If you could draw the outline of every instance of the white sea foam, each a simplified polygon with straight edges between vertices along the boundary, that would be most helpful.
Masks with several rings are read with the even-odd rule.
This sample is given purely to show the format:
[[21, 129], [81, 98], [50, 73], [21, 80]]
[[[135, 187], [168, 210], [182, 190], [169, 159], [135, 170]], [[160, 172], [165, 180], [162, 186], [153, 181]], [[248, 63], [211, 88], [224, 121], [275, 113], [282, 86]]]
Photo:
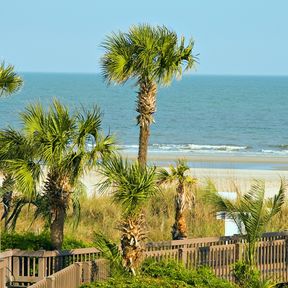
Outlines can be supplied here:
[[288, 150], [275, 150], [267, 149], [263, 149], [260, 151], [264, 154], [268, 154], [279, 155], [288, 155]]
[[[149, 146], [149, 150], [152, 152], [180, 152], [185, 153], [192, 152], [207, 152], [231, 152], [244, 151], [250, 148], [247, 146], [224, 145], [209, 145], [187, 144], [153, 144]], [[138, 149], [138, 145], [122, 145], [121, 144], [120, 149], [128, 151], [134, 151]]]

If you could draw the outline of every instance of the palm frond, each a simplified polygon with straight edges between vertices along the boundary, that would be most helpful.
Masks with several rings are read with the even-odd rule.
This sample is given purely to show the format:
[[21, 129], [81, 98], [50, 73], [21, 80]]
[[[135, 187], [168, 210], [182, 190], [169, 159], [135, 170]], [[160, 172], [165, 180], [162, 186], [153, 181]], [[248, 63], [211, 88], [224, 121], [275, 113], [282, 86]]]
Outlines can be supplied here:
[[124, 214], [131, 215], [137, 212], [147, 200], [150, 197], [159, 191], [159, 187], [156, 185], [157, 181], [156, 174], [156, 167], [142, 167], [138, 162], [130, 163], [126, 160], [123, 160], [120, 156], [116, 155], [115, 156], [106, 160], [100, 165], [99, 172], [104, 176], [104, 180], [99, 184], [101, 193], [108, 190], [112, 191], [112, 196], [114, 201], [122, 206]]
[[117, 245], [108, 240], [103, 234], [99, 233], [95, 233], [94, 236], [94, 241], [95, 247], [101, 251], [102, 253], [102, 257], [110, 261], [111, 266], [117, 271], [124, 271], [124, 268], [122, 264], [122, 260], [121, 253]]
[[39, 183], [40, 176], [41, 172], [41, 168], [39, 163], [35, 163], [31, 161], [26, 161], [22, 159], [14, 159], [12, 160], [8, 160], [4, 161], [5, 163], [6, 168], [5, 168], [8, 173], [12, 175], [12, 176], [15, 181], [15, 188], [22, 193], [27, 197], [32, 198], [36, 195], [37, 183]]
[[0, 63], [0, 97], [3, 96], [7, 96], [12, 94], [20, 90], [23, 85], [23, 81], [21, 77], [14, 72], [14, 66], [10, 65], [5, 66], [5, 62]]
[[133, 25], [127, 33], [120, 32], [112, 34], [105, 39], [101, 46], [105, 49], [105, 53], [101, 60], [102, 73], [104, 77], [109, 83], [113, 82], [118, 83], [125, 83], [128, 79], [133, 78], [142, 81], [146, 81], [157, 82], [164, 85], [168, 85], [172, 81], [174, 77], [180, 78], [184, 70], [192, 69], [198, 60], [192, 55], [192, 51], [194, 43], [191, 39], [185, 47], [185, 39], [182, 37], [179, 44], [177, 34], [164, 26], [152, 26], [148, 24]]
[[248, 192], [242, 196], [236, 201], [231, 201], [222, 197], [216, 193], [210, 193], [208, 196], [208, 201], [214, 205], [216, 211], [222, 211], [227, 213], [236, 223], [242, 222], [245, 228], [245, 234], [249, 243], [254, 243], [261, 235], [265, 230], [265, 226], [280, 210], [285, 200], [286, 183], [282, 178], [279, 192], [270, 200], [265, 199], [265, 185], [264, 181], [255, 181]]

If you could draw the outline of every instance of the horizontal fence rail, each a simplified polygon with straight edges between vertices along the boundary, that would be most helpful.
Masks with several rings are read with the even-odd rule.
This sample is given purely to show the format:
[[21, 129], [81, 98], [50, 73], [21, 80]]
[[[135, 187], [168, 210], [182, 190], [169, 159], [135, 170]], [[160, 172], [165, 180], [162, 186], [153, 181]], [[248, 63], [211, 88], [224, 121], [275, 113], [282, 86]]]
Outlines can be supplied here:
[[[49, 276], [57, 277], [57, 279], [64, 279], [67, 272], [70, 275], [81, 264], [82, 277], [82, 281], [91, 281], [100, 279], [100, 275], [107, 278], [108, 264], [100, 265], [101, 252], [95, 248], [85, 248], [68, 251], [46, 251], [42, 250], [33, 252], [16, 250], [10, 250], [0, 253], [0, 288], [4, 288], [7, 283], [16, 282], [24, 287], [36, 283], [40, 286], [30, 286], [39, 288], [46, 287], [43, 279], [48, 279], [52, 283], [59, 280], [50, 280]], [[184, 264], [189, 270], [201, 266], [206, 266], [211, 267], [217, 276], [233, 281], [232, 268], [233, 264], [240, 260], [244, 259], [247, 247], [244, 239], [236, 235], [231, 237], [211, 237], [169, 241], [146, 243], [145, 257], [151, 257], [156, 260], [173, 259]], [[268, 277], [279, 282], [288, 282], [288, 232], [279, 232], [277, 233], [265, 233], [257, 244], [255, 262], [263, 278]], [[99, 272], [90, 272], [96, 270]], [[78, 263], [75, 267], [74, 263]]]
[[[247, 244], [244, 238], [236, 235], [231, 237], [213, 237], [168, 241], [146, 243], [146, 249], [145, 256], [150, 257], [158, 261], [168, 259], [173, 259], [184, 264], [185, 267], [189, 269], [196, 268], [200, 266], [207, 266], [213, 269], [216, 276], [233, 281], [232, 265], [239, 261], [243, 260], [247, 251]], [[288, 282], [288, 232], [278, 232], [276, 233], [265, 233], [257, 244], [256, 251], [256, 257], [255, 262], [258, 269], [260, 270], [262, 279], [269, 278], [279, 282]]]
[[28, 287], [31, 288], [79, 288], [80, 285], [92, 282], [93, 281], [108, 279], [110, 270], [108, 261], [103, 259], [93, 261], [80, 263], [75, 263], [53, 274]]
[[1, 269], [1, 261], [0, 263], [0, 275], [2, 274], [5, 283], [18, 282], [19, 286], [37, 282], [48, 276], [49, 276], [77, 262], [84, 262], [95, 261], [101, 257], [101, 252], [95, 248], [83, 248], [67, 251], [47, 251], [43, 250], [35, 251], [23, 251], [16, 249], [10, 250], [0, 253], [0, 258], [4, 263], [4, 268]]

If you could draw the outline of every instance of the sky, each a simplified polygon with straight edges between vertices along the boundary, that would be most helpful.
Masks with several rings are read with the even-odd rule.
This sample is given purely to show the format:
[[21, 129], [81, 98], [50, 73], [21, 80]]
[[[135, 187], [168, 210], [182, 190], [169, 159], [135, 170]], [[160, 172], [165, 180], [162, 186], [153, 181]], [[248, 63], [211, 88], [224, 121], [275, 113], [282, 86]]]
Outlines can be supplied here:
[[287, 35], [288, 21], [287, 13], [288, 9], [288, 0], [282, 0], [146, 0], [45, 0], [12, 0], [0, 0], [1, 18], [0, 60], [14, 65], [16, 70], [20, 72], [57, 72], [80, 73], [94, 73], [100, 71], [99, 59], [104, 52], [100, 45], [107, 35], [114, 31], [127, 31], [131, 25], [146, 23], [153, 25], [164, 25], [177, 32], [179, 36], [183, 35], [186, 39], [193, 38], [195, 42], [193, 54], [199, 54], [199, 63], [193, 73], [213, 75], [288, 75], [288, 39]]

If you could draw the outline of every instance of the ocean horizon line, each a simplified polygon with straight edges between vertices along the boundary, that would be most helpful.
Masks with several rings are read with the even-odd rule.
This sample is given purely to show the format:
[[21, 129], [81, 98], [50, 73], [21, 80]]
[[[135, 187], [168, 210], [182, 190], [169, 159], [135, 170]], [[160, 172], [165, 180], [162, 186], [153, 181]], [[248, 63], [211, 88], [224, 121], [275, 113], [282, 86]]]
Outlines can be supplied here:
[[[212, 77], [288, 77], [288, 74], [227, 74], [199, 73], [187, 73], [182, 76], [182, 78], [189, 77], [207, 77], [205, 76]], [[73, 75], [97, 75], [101, 76], [101, 72], [88, 72], [64, 71], [23, 71], [19, 70], [18, 74], [52, 74]]]

